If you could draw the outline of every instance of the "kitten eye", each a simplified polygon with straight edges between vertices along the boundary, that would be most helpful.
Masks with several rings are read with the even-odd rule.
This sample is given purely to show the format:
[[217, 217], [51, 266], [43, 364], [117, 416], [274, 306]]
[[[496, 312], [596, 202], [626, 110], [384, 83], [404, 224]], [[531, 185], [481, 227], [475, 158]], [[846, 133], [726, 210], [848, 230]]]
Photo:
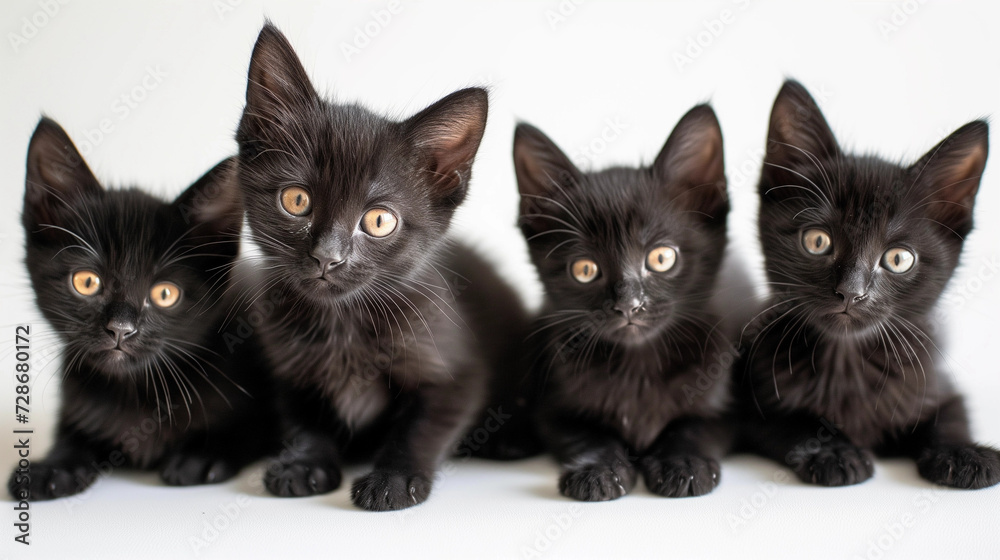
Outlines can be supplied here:
[[816, 255], [823, 255], [829, 252], [832, 246], [832, 241], [829, 235], [825, 231], [818, 229], [809, 229], [804, 232], [802, 236], [803, 247], [811, 254]]
[[290, 214], [294, 216], [303, 216], [307, 214], [311, 211], [311, 199], [309, 193], [304, 189], [300, 187], [288, 187], [281, 192], [280, 199], [283, 209]]
[[75, 291], [84, 296], [91, 296], [97, 294], [101, 288], [101, 279], [95, 272], [86, 270], [75, 272], [72, 276], [72, 285]]
[[393, 232], [396, 228], [398, 220], [394, 214], [387, 210], [379, 208], [375, 208], [365, 213], [362, 219], [361, 224], [362, 229], [368, 234], [374, 237], [381, 238], [387, 236]]
[[671, 247], [664, 246], [656, 248], [648, 253], [646, 263], [648, 269], [654, 272], [665, 272], [669, 270], [675, 265], [677, 258], [677, 251]]
[[591, 282], [597, 278], [599, 271], [597, 263], [589, 259], [581, 259], [572, 263], [571, 269], [571, 273], [574, 279], [581, 283], [587, 283]]
[[907, 249], [901, 248], [892, 248], [884, 253], [882, 261], [882, 266], [891, 272], [899, 274], [904, 273], [911, 269], [915, 261], [915, 255]]
[[152, 287], [150, 293], [150, 299], [157, 307], [168, 308], [176, 304], [179, 300], [181, 291], [179, 287], [170, 282], [159, 282]]

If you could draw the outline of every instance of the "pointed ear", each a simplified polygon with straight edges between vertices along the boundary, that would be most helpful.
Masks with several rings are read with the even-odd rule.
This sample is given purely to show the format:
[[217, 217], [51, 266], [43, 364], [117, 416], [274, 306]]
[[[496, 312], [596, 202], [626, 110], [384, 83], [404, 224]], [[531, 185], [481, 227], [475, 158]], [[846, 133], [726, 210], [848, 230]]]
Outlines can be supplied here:
[[434, 191], [451, 206], [457, 206], [465, 197], [473, 163], [485, 130], [488, 108], [488, 96], [486, 91], [480, 88], [468, 88], [450, 94], [407, 120], [402, 125], [407, 139], [420, 153]]
[[193, 244], [206, 246], [206, 253], [235, 258], [239, 249], [239, 239], [243, 222], [243, 208], [239, 193], [236, 171], [236, 157], [231, 157], [219, 163], [178, 196], [173, 205], [178, 211], [189, 231], [187, 237]]
[[966, 235], [972, 228], [974, 203], [988, 155], [988, 125], [985, 121], [979, 120], [964, 125], [946, 138], [911, 166], [910, 170], [918, 183], [925, 186], [925, 210], [928, 217], [962, 236]]
[[803, 181], [801, 177], [790, 170], [838, 156], [840, 149], [833, 133], [817, 104], [802, 85], [792, 79], [784, 83], [774, 103], [771, 114], [767, 142], [767, 150], [762, 169], [761, 193], [779, 197], [791, 194], [791, 189], [770, 189], [775, 185], [797, 184]]
[[557, 221], [546, 219], [544, 215], [559, 214], [562, 210], [559, 204], [552, 201], [566, 197], [578, 187], [582, 178], [582, 173], [560, 148], [539, 129], [527, 123], [519, 123], [515, 130], [513, 150], [515, 172], [520, 194], [520, 224], [531, 232], [540, 232], [558, 225]]
[[59, 225], [65, 216], [71, 213], [78, 201], [90, 196], [101, 196], [103, 189], [64, 130], [53, 120], [43, 117], [39, 122], [31, 138], [28, 149], [23, 221], [30, 234], [38, 233], [41, 225]]
[[272, 130], [276, 123], [280, 123], [296, 110], [314, 103], [317, 98], [315, 91], [302, 65], [287, 39], [278, 29], [268, 22], [264, 26], [259, 35], [252, 53], [248, 75], [244, 120], [255, 125], [254, 132], [260, 136]]
[[678, 123], [651, 167], [651, 171], [655, 179], [663, 183], [670, 192], [670, 197], [683, 208], [702, 215], [709, 221], [724, 221], [729, 208], [724, 167], [724, 158], [721, 128], [714, 112], [710, 106], [703, 104], [692, 108]]

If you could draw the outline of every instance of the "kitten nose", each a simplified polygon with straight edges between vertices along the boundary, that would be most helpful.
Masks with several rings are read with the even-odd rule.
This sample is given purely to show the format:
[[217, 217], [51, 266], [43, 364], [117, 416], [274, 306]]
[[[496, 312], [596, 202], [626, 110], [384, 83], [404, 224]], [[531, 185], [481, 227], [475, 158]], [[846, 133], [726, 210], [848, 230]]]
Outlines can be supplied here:
[[346, 260], [337, 252], [330, 252], [317, 248], [312, 251], [311, 255], [315, 261], [317, 261], [321, 274], [324, 274], [342, 264]]
[[868, 294], [845, 287], [838, 287], [835, 291], [836, 294], [840, 296], [845, 303], [845, 307], [843, 312], [849, 311], [852, 307], [868, 298]]
[[614, 310], [624, 315], [626, 319], [631, 320], [632, 317], [642, 311], [645, 303], [638, 298], [635, 297], [626, 299], [620, 300], [613, 305]]
[[137, 315], [136, 310], [127, 304], [119, 302], [111, 305], [108, 310], [108, 315], [109, 319], [106, 325], [106, 332], [115, 342], [117, 347], [126, 339], [130, 338], [137, 333], [136, 321]]

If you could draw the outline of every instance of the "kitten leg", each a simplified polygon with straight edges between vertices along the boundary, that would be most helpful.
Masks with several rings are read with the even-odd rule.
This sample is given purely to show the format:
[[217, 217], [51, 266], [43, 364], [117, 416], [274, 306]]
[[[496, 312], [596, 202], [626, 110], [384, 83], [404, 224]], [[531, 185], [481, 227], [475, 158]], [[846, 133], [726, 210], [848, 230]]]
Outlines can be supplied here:
[[856, 484], [871, 478], [874, 473], [874, 463], [871, 452], [855, 445], [831, 423], [821, 420], [805, 412], [762, 419], [754, 412], [751, 418], [743, 418], [743, 436], [753, 451], [790, 467], [803, 482], [825, 486], [843, 486]]
[[438, 464], [453, 448], [457, 440], [468, 426], [478, 402], [464, 394], [457, 394], [454, 386], [425, 386], [416, 392], [400, 395], [393, 404], [396, 410], [385, 442], [376, 453], [373, 471], [355, 480], [352, 486], [352, 501], [357, 507], [371, 511], [386, 511], [403, 509], [422, 503], [428, 498]]
[[200, 434], [190, 438], [181, 448], [168, 455], [161, 464], [160, 475], [166, 485], [181, 486], [221, 483], [237, 475], [241, 469], [271, 450], [264, 449], [271, 440], [269, 427], [253, 418], [245, 417], [223, 429], [215, 428], [210, 435]]
[[583, 501], [605, 501], [620, 498], [632, 490], [637, 478], [637, 473], [630, 457], [628, 448], [617, 434], [606, 428], [581, 418], [570, 416], [562, 416], [543, 420], [542, 430], [551, 450], [563, 466], [559, 482], [560, 493], [570, 498]]
[[720, 418], [711, 419], [696, 417], [684, 417], [669, 423], [639, 463], [647, 486], [652, 492], [667, 497], [680, 497], [699, 496], [709, 493], [720, 483], [720, 461], [731, 446], [732, 438], [731, 422]]
[[973, 443], [970, 434], [967, 414], [962, 397], [956, 396], [941, 406], [935, 415], [919, 426], [904, 441], [906, 452], [916, 459], [919, 474], [927, 480], [936, 484], [961, 489], [980, 489], [1000, 484], [1000, 451], [994, 448]]
[[28, 499], [34, 501], [49, 500], [77, 494], [87, 489], [96, 480], [98, 472], [95, 466], [98, 461], [98, 453], [94, 450], [103, 447], [96, 444], [83, 435], [61, 429], [52, 448], [45, 460], [31, 463], [27, 473], [17, 470], [12, 473], [8, 483], [8, 489], [12, 497], [21, 499], [21, 492], [27, 490], [29, 494]]
[[[335, 434], [343, 428], [336, 419], [337, 413], [314, 394], [286, 389], [279, 399], [280, 417], [282, 421], [282, 446], [278, 455], [267, 462], [263, 484], [272, 495], [284, 497], [299, 497], [328, 493], [338, 488], [342, 480], [339, 449]], [[323, 426], [315, 420], [321, 417], [329, 420]]]

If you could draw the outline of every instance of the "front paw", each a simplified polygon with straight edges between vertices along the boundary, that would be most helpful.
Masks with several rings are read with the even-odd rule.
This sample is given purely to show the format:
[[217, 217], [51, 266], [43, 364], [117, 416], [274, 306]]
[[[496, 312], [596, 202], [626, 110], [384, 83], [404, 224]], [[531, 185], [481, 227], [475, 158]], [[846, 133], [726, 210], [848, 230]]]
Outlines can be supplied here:
[[301, 460], [286, 463], [276, 460], [269, 462], [265, 472], [264, 481], [265, 486], [271, 494], [281, 497], [301, 497], [328, 493], [336, 489], [340, 486], [342, 478], [339, 468], [334, 465], [323, 465]]
[[27, 479], [23, 473], [14, 472], [11, 476], [8, 483], [8, 490], [13, 498], [21, 499], [21, 492], [28, 490], [28, 500], [37, 501], [56, 499], [80, 493], [89, 487], [96, 479], [96, 472], [85, 466], [77, 466], [71, 467], [41, 463], [33, 463], [30, 467]]
[[569, 469], [562, 474], [559, 481], [559, 487], [560, 493], [567, 497], [582, 501], [607, 501], [619, 498], [629, 493], [635, 484], [636, 474], [635, 469], [632, 465], [619, 462], [613, 465], [601, 464], [591, 464]]
[[874, 463], [870, 453], [849, 443], [842, 442], [826, 443], [816, 452], [801, 458], [801, 462], [794, 468], [795, 473], [803, 482], [831, 487], [857, 484], [871, 478], [874, 473]]
[[666, 497], [685, 497], [700, 496], [711, 492], [720, 482], [720, 465], [716, 460], [699, 456], [678, 454], [663, 457], [649, 456], [642, 458], [641, 467], [646, 484], [651, 492]]
[[432, 484], [430, 479], [420, 474], [411, 474], [382, 470], [376, 470], [355, 480], [352, 487], [352, 501], [357, 507], [370, 511], [390, 511], [404, 509], [422, 503], [428, 498]]
[[928, 481], [941, 485], [961, 489], [979, 489], [996, 485], [1000, 480], [1000, 451], [990, 447], [973, 445], [962, 445], [960, 446], [942, 446], [926, 450], [918, 460], [917, 465], [919, 474]]
[[185, 486], [218, 483], [228, 480], [238, 473], [239, 467], [226, 459], [197, 454], [190, 454], [178, 453], [169, 457], [163, 465], [160, 471], [161, 478], [165, 484], [172, 486]]

